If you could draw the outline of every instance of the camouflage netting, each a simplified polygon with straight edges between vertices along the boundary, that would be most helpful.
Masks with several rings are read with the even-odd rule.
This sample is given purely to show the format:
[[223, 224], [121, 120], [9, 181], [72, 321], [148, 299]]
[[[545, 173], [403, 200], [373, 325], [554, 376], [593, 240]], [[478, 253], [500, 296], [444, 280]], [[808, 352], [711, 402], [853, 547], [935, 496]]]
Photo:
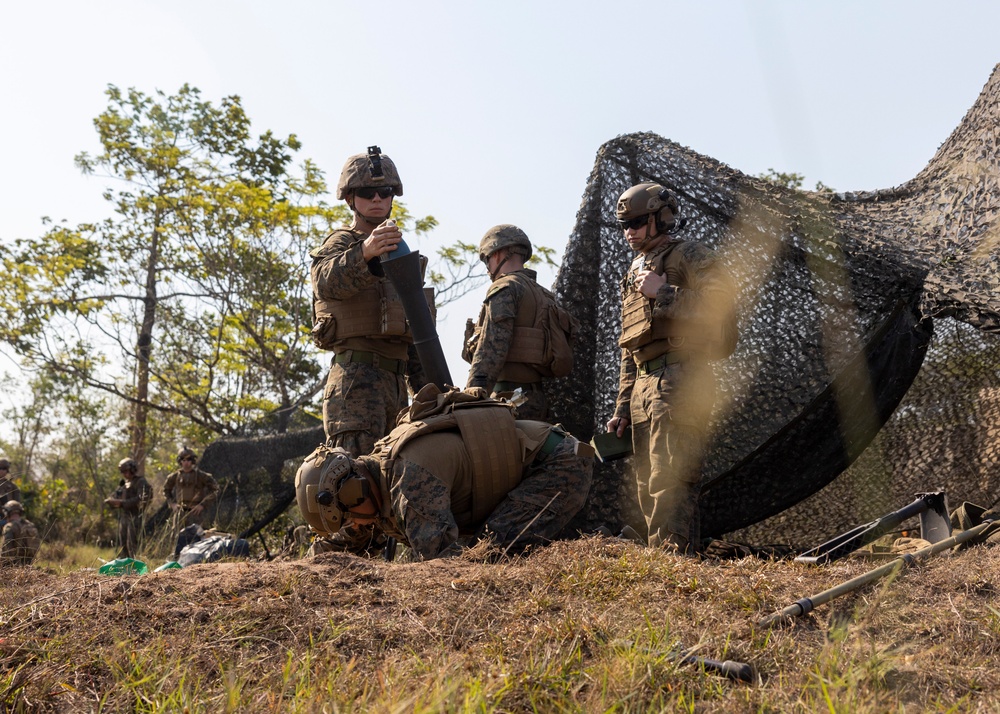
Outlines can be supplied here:
[[[873, 192], [835, 194], [789, 190], [746, 175], [653, 134], [623, 135], [600, 148], [555, 288], [583, 324], [574, 375], [561, 381], [552, 405], [558, 418], [582, 438], [590, 438], [610, 418], [617, 389], [620, 322], [619, 280], [632, 257], [613, 216], [616, 199], [625, 189], [641, 181], [658, 181], [675, 193], [688, 223], [681, 236], [719, 249], [738, 282], [742, 339], [735, 355], [715, 365], [723, 388], [707, 463], [702, 501], [704, 534], [748, 541], [812, 545], [911, 502], [917, 492], [945, 489], [952, 507], [965, 499], [988, 507], [1000, 499], [1000, 225], [997, 220], [1000, 203], [1000, 65], [971, 110], [922, 172], [900, 187]], [[623, 462], [600, 466], [588, 508], [575, 525], [642, 523]]]

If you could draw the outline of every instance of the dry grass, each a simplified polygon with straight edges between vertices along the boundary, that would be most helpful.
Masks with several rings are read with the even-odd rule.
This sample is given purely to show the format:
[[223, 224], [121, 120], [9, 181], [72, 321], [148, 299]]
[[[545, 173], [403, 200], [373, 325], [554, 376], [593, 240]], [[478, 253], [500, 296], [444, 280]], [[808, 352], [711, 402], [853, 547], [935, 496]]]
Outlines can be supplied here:
[[[789, 712], [1000, 711], [1000, 675], [995, 660], [1000, 641], [1000, 550], [981, 547], [934, 561], [822, 607], [788, 627], [763, 630], [756, 623], [772, 611], [872, 568], [872, 563], [850, 561], [819, 568], [756, 559], [699, 563], [613, 539], [590, 538], [556, 544], [525, 557], [492, 564], [468, 558], [412, 564], [370, 561], [336, 553], [305, 561], [221, 563], [129, 578], [102, 577], [90, 572], [9, 571], [0, 595], [0, 703], [5, 711], [271, 712], [608, 711]], [[674, 660], [676, 647], [696, 648], [702, 656], [751, 662], [760, 676], [753, 686], [735, 683]]]

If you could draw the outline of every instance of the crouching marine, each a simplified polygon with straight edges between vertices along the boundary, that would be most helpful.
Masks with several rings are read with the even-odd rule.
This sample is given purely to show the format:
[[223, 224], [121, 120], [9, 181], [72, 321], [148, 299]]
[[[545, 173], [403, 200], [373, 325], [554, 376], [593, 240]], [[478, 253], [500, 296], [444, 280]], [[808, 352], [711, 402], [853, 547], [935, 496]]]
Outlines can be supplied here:
[[322, 535], [364, 534], [365, 542], [345, 542], [345, 551], [365, 552], [373, 533], [398, 539], [423, 560], [459, 554], [465, 546], [483, 538], [508, 551], [552, 541], [583, 506], [591, 484], [594, 450], [554, 424], [516, 419], [509, 403], [489, 398], [482, 388], [442, 391], [430, 383], [417, 394], [408, 412], [402, 413], [398, 426], [377, 443], [372, 454], [353, 459], [344, 449], [322, 445], [307, 458], [295, 477], [298, 506], [312, 529]]

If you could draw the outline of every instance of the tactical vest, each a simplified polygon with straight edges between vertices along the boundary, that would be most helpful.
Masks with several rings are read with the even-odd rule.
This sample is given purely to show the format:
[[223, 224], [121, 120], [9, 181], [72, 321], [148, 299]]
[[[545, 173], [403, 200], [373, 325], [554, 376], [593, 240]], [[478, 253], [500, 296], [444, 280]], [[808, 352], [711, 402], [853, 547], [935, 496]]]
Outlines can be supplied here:
[[392, 472], [393, 464], [401, 449], [410, 441], [421, 436], [444, 430], [457, 430], [461, 436], [473, 470], [473, 496], [471, 522], [482, 523], [512, 489], [520, 483], [524, 467], [542, 447], [551, 429], [547, 423], [539, 434], [516, 428], [512, 407], [508, 403], [488, 398], [482, 388], [454, 389], [442, 394], [432, 383], [419, 390], [409, 411], [401, 415], [399, 425], [376, 445], [376, 455], [379, 459], [385, 492], [389, 493], [389, 484], [384, 482], [385, 477]]
[[[384, 338], [398, 342], [413, 342], [401, 299], [390, 281], [378, 277], [376, 282], [346, 300], [326, 300], [314, 295], [313, 308], [314, 326], [312, 332], [314, 343], [322, 349], [334, 350], [336, 341], [357, 337], [370, 338]], [[433, 319], [435, 317], [434, 288], [424, 288], [423, 292]], [[421, 255], [420, 262], [422, 277], [428, 261]], [[352, 235], [352, 231], [342, 231]]]
[[[572, 366], [572, 351], [571, 342], [578, 326], [573, 317], [559, 308], [552, 293], [541, 286], [528, 276], [518, 272], [511, 272], [501, 276], [493, 283], [487, 296], [513, 283], [523, 286], [522, 296], [514, 320], [513, 332], [503, 368], [497, 377], [498, 381], [532, 383], [540, 381], [543, 377], [564, 376], [570, 371], [564, 365]], [[477, 324], [471, 327], [467, 325], [466, 349], [462, 356], [471, 362], [481, 340], [487, 310], [484, 306]], [[564, 324], [555, 324], [550, 312], [554, 308], [564, 315]], [[568, 335], [556, 335], [555, 330], [568, 330]], [[553, 368], [561, 373], [553, 374]]]
[[636, 274], [641, 270], [650, 270], [666, 277], [668, 283], [682, 287], [688, 287], [681, 284], [680, 255], [675, 249], [681, 242], [671, 241], [649, 255], [637, 254], [621, 283], [622, 297], [622, 334], [618, 345], [632, 353], [656, 341], [663, 341], [662, 350], [653, 350], [655, 357], [682, 346], [684, 339], [677, 331], [671, 320], [653, 315], [653, 300], [642, 294], [635, 286]]
[[213, 494], [209, 482], [211, 475], [199, 469], [187, 473], [180, 471], [175, 472], [176, 476], [173, 486], [173, 499], [184, 508], [189, 508], [199, 504], [206, 505], [201, 503], [207, 498]]

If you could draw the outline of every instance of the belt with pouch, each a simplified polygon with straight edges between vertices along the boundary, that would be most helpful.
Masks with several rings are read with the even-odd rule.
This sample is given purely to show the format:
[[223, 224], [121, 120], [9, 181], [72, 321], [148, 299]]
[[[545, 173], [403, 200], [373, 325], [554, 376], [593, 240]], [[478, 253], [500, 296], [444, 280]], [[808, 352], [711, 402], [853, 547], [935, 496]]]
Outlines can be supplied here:
[[688, 357], [688, 353], [683, 351], [672, 351], [664, 354], [659, 357], [638, 364], [637, 371], [639, 375], [647, 375], [663, 368], [668, 365], [682, 362]]
[[[569, 435], [563, 431], [553, 428], [549, 433], [545, 442], [536, 456], [536, 461], [544, 461], [553, 453], [558, 445]], [[576, 447], [574, 453], [580, 456], [589, 457], [593, 457], [595, 453], [594, 449], [591, 445], [576, 440]]]
[[349, 350], [334, 355], [334, 362], [338, 364], [351, 363], [359, 363], [372, 365], [372, 366], [395, 374], [402, 375], [406, 373], [406, 361], [382, 357], [376, 353], [356, 350]]

